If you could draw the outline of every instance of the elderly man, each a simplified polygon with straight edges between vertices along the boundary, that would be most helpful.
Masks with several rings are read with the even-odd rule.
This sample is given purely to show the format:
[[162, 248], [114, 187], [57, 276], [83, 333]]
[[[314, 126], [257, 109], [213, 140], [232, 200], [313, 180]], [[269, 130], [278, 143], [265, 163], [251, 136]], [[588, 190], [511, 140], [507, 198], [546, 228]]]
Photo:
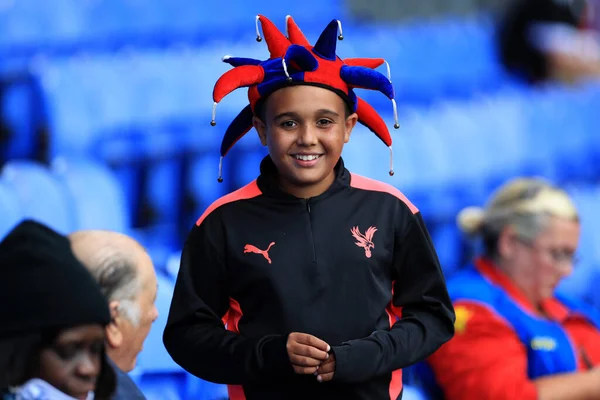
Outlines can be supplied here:
[[157, 279], [152, 261], [142, 246], [133, 239], [123, 234], [107, 231], [78, 231], [69, 236], [75, 254], [97, 280], [109, 302], [112, 321], [106, 328], [107, 354], [114, 367], [118, 378], [116, 399], [132, 400], [145, 398], [141, 392], [127, 374], [135, 367], [137, 358], [149, 333], [152, 323], [159, 317], [155, 303], [157, 292]]

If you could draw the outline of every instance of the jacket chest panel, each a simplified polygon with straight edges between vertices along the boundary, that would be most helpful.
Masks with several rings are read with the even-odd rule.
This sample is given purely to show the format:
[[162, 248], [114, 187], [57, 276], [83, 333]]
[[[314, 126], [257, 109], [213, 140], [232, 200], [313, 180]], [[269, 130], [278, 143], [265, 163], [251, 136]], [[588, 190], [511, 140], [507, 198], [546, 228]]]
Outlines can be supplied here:
[[373, 217], [363, 213], [323, 206], [316, 204], [305, 208], [300, 206], [287, 213], [281, 213], [278, 218], [268, 217], [261, 212], [251, 213], [243, 217], [244, 224], [237, 224], [236, 229], [227, 234], [227, 255], [228, 275], [236, 279], [230, 279], [236, 286], [231, 288], [235, 292], [251, 291], [256, 294], [263, 290], [266, 297], [272, 298], [273, 291], [282, 297], [296, 291], [306, 291], [307, 286], [316, 292], [333, 284], [351, 288], [358, 282], [363, 282], [376, 286], [391, 281], [394, 233], [389, 223], [384, 227], [385, 220], [371, 222]]

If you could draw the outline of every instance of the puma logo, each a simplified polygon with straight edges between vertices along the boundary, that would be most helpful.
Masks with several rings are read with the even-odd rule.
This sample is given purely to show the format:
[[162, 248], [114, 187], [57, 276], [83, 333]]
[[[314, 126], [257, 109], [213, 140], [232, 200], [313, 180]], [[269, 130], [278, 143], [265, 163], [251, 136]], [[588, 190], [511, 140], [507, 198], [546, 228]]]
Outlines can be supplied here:
[[244, 248], [244, 253], [253, 253], [262, 255], [267, 261], [270, 265], [272, 262], [268, 253], [273, 245], [275, 245], [275, 242], [271, 242], [266, 250], [262, 250], [253, 245], [247, 244]]
[[374, 248], [374, 244], [372, 240], [374, 234], [377, 230], [377, 228], [372, 226], [368, 228], [364, 235], [359, 230], [358, 226], [351, 228], [352, 236], [357, 240], [355, 243], [357, 246], [363, 248], [365, 252], [365, 256], [370, 259], [372, 255], [372, 249]]

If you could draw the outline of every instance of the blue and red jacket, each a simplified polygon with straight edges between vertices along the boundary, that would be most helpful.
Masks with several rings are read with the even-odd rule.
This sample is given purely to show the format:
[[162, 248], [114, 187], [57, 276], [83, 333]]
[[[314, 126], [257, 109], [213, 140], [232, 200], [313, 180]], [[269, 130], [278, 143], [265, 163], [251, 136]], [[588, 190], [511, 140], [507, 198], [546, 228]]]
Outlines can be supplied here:
[[423, 386], [440, 388], [442, 392], [430, 397], [472, 399], [537, 399], [537, 391], [533, 381], [540, 377], [586, 370], [600, 365], [600, 315], [596, 309], [559, 295], [542, 303], [544, 315], [530, 303], [511, 280], [486, 259], [477, 259], [474, 265], [452, 277], [447, 284], [456, 312], [456, 335], [425, 363], [413, 368]]
[[[338, 161], [335, 183], [324, 194], [308, 199], [300, 199], [281, 191], [277, 184], [277, 172], [270, 158], [266, 156], [261, 165], [261, 174], [257, 180], [217, 201], [201, 216], [186, 242], [164, 338], [165, 346], [175, 361], [189, 372], [205, 380], [229, 385], [230, 399], [268, 400], [294, 399], [395, 400], [401, 397], [403, 368], [426, 358], [453, 336], [454, 313], [436, 253], [418, 210], [396, 188], [352, 174]], [[292, 331], [311, 334], [329, 343], [337, 359], [333, 381], [318, 384], [314, 376], [295, 375], [286, 351], [287, 337]]]

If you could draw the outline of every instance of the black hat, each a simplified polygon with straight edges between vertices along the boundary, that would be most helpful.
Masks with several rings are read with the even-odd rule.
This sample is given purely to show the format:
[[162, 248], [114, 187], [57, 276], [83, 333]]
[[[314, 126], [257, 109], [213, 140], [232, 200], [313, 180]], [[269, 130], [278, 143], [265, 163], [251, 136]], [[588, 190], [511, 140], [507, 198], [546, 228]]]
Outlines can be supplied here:
[[31, 220], [25, 220], [13, 229], [0, 243], [0, 337], [7, 338], [23, 332], [32, 332], [49, 329], [91, 324], [107, 325], [111, 320], [107, 302], [94, 278], [73, 254], [69, 240], [46, 226]]
[[512, 0], [507, 8], [505, 14], [500, 20], [498, 37], [500, 60], [506, 69], [517, 76], [531, 82], [536, 82], [546, 79], [548, 75], [548, 67], [546, 57], [543, 52], [535, 47], [531, 40], [529, 29], [534, 25], [540, 23], [559, 23], [577, 28], [584, 23], [591, 3], [587, 0], [564, 1], [560, 0]]

